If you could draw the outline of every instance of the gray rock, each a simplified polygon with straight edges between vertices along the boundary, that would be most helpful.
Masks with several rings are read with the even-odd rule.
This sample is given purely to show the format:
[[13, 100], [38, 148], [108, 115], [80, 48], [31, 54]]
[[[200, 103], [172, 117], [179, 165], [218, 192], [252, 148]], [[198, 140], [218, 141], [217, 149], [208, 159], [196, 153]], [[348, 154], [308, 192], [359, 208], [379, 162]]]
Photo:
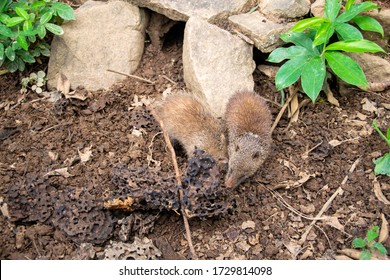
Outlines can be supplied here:
[[194, 94], [205, 99], [217, 116], [221, 117], [224, 113], [227, 101], [237, 90], [253, 90], [254, 83], [252, 74], [255, 68], [255, 64], [253, 60], [253, 52], [252, 47], [239, 38], [199, 18], [190, 18], [187, 22], [184, 35], [183, 58], [183, 63], [184, 79], [188, 89]]
[[293, 25], [293, 23], [277, 23], [264, 17], [260, 12], [253, 12], [255, 13], [247, 14], [234, 15], [228, 18], [233, 27], [234, 27], [253, 41], [255, 46], [261, 51], [266, 53], [270, 52], [285, 43], [279, 38], [280, 33], [287, 32]]
[[109, 69], [130, 74], [134, 72], [139, 65], [142, 56], [144, 45], [144, 36], [147, 20], [144, 11], [128, 3], [121, 1], [103, 2], [89, 1], [75, 11], [76, 21], [65, 22], [62, 26], [65, 35], [56, 36], [53, 40], [48, 72], [48, 85], [50, 89], [56, 87], [58, 74], [62, 73], [70, 80], [71, 88], [82, 86], [90, 90], [96, 90], [102, 88], [107, 88], [117, 81], [122, 80], [126, 77], [106, 71]]
[[269, 15], [279, 18], [285, 17], [286, 18], [294, 18], [301, 17], [309, 13], [310, 7], [310, 0], [277, 0], [279, 1], [271, 0], [260, 0], [260, 9], [262, 13], [268, 16]]
[[237, 0], [233, 1], [227, 0], [155, 0], [126, 0], [131, 3], [140, 7], [146, 7], [158, 13], [163, 14], [170, 19], [178, 21], [187, 21], [189, 17], [198, 17], [210, 21], [210, 22], [215, 21], [221, 18], [226, 18], [231, 14], [240, 12], [255, 5], [256, 0]]

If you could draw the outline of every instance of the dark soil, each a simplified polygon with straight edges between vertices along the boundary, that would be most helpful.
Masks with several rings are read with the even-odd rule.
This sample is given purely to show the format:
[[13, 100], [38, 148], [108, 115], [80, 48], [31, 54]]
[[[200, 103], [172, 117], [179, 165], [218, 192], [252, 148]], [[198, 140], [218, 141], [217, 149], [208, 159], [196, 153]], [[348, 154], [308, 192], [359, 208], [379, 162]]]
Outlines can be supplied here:
[[[169, 33], [161, 51], [157, 51], [150, 45], [146, 48], [140, 69], [134, 74], [155, 82], [153, 85], [130, 78], [108, 90], [90, 92], [80, 89], [76, 92], [87, 97], [86, 101], [62, 98], [54, 103], [31, 92], [22, 100], [19, 94], [21, 77], [37, 69], [30, 69], [27, 73], [0, 76], [0, 204], [2, 211], [0, 218], [0, 259], [93, 259], [110, 258], [187, 259], [191, 257], [185, 235], [184, 221], [175, 207], [155, 207], [149, 211], [145, 204], [131, 212], [104, 209], [103, 202], [114, 198], [118, 188], [171, 189], [176, 190], [176, 182], [171, 157], [157, 123], [148, 110], [149, 102], [160, 98], [165, 90], [184, 89], [181, 58], [182, 43]], [[379, 183], [384, 196], [390, 199], [390, 178], [385, 176], [375, 177], [373, 160], [389, 151], [387, 145], [370, 126], [375, 117], [383, 131], [390, 126], [389, 91], [374, 93], [351, 89], [340, 95], [335, 87], [335, 97], [340, 101], [340, 108], [329, 104], [323, 95], [315, 104], [307, 103], [302, 108], [297, 122], [290, 124], [286, 115], [282, 118], [273, 134], [274, 143], [272, 153], [257, 174], [228, 195], [235, 206], [220, 217], [203, 219], [190, 218], [190, 228], [196, 253], [200, 259], [329, 259], [334, 257], [339, 249], [350, 248], [353, 237], [363, 237], [369, 228], [382, 223], [381, 215], [390, 220], [390, 206], [380, 201], [374, 193], [375, 180]], [[268, 100], [274, 119], [280, 110], [280, 93], [276, 91], [272, 81], [256, 70], [254, 74], [256, 91]], [[318, 220], [302, 245], [298, 243], [314, 218], [340, 186], [343, 190], [330, 204], [324, 214], [328, 219]], [[178, 161], [181, 174], [185, 173], [188, 158], [178, 149]], [[364, 111], [362, 101], [366, 98], [376, 106], [376, 112]], [[174, 198], [157, 195], [154, 202]], [[350, 173], [351, 166], [358, 160], [356, 168]], [[390, 248], [388, 239], [384, 246]], [[178, 27], [175, 32], [183, 31]]]

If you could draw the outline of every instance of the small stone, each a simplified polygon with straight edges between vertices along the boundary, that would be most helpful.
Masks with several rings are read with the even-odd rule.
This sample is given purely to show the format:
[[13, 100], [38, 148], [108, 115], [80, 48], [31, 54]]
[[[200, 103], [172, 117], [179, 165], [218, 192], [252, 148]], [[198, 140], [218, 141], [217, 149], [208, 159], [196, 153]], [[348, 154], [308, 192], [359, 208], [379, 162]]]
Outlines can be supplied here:
[[243, 222], [241, 228], [243, 229], [241, 230], [251, 229], [255, 229], [255, 222], [250, 220]]

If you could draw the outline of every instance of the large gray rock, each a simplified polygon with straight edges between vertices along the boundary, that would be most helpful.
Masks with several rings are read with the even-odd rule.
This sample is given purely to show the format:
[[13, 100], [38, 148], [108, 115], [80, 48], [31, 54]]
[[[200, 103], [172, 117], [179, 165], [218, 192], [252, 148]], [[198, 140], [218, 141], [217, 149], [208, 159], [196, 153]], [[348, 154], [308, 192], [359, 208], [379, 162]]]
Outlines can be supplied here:
[[253, 90], [254, 83], [252, 74], [255, 68], [255, 64], [253, 60], [253, 51], [252, 47], [239, 38], [199, 18], [190, 18], [185, 26], [183, 53], [183, 63], [184, 79], [188, 89], [194, 94], [206, 100], [210, 107], [215, 113], [219, 117], [223, 116], [228, 99], [238, 90]]
[[95, 90], [109, 87], [114, 83], [126, 77], [106, 71], [109, 69], [130, 74], [134, 72], [139, 65], [142, 56], [144, 45], [144, 35], [147, 22], [144, 12], [137, 7], [122, 1], [103, 2], [89, 1], [75, 11], [76, 21], [65, 22], [62, 26], [65, 35], [56, 36], [53, 40], [48, 72], [48, 88], [56, 87], [58, 73], [64, 74], [70, 81], [72, 89], [80, 85], [90, 90]]
[[309, 13], [310, 7], [310, 1], [308, 0], [260, 0], [259, 6], [262, 13], [268, 16], [268, 15], [273, 16], [279, 18], [294, 18], [301, 17]]
[[264, 17], [260, 12], [256, 12], [244, 14], [229, 16], [229, 20], [234, 27], [253, 41], [255, 46], [261, 51], [267, 53], [272, 51], [276, 48], [280, 46], [285, 43], [279, 38], [280, 33], [286, 32], [292, 27], [294, 23], [277, 23]]
[[237, 0], [233, 1], [229, 0], [161, 0], [126, 0], [131, 3], [140, 7], [146, 7], [158, 13], [163, 14], [170, 19], [178, 21], [187, 21], [189, 17], [198, 17], [210, 21], [210, 22], [215, 21], [221, 18], [225, 18], [234, 13], [238, 13], [255, 5], [256, 0]]

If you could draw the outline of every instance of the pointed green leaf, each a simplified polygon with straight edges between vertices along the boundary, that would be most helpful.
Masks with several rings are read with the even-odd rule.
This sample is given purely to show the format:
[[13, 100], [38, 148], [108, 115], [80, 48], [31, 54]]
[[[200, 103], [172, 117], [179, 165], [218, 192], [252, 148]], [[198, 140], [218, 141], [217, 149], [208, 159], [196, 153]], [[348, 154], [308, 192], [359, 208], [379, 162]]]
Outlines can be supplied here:
[[10, 27], [14, 26], [24, 21], [25, 20], [21, 17], [11, 17], [13, 18], [9, 18], [7, 22], [7, 26]]
[[75, 15], [73, 9], [69, 6], [65, 4], [58, 2], [54, 2], [52, 5], [52, 6], [59, 17], [60, 16], [62, 19], [67, 20], [73, 20], [75, 19]]
[[308, 28], [315, 26], [318, 26], [326, 20], [325, 18], [319, 17], [314, 17], [310, 18], [304, 19], [295, 24], [290, 30], [290, 31], [301, 32], [307, 29]]
[[42, 43], [42, 44], [39, 45], [40, 53], [45, 56], [49, 57], [50, 56], [50, 52], [49, 48]]
[[384, 32], [383, 28], [379, 22], [375, 19], [371, 17], [367, 16], [356, 16], [351, 20], [354, 22], [358, 25], [360, 29], [367, 31], [371, 31], [380, 33], [382, 36], [383, 37], [384, 36]]
[[390, 146], [390, 126], [387, 131], [387, 141]]
[[53, 15], [52, 12], [47, 12], [43, 14], [40, 19], [40, 24], [43, 25], [47, 23], [51, 20]]
[[378, 242], [376, 242], [371, 246], [376, 249], [377, 249], [380, 254], [385, 255], [387, 254], [387, 249], [383, 246], [384, 245]]
[[15, 52], [11, 46], [8, 46], [5, 50], [5, 54], [7, 58], [11, 61], [14, 61], [15, 59]]
[[330, 20], [330, 21], [334, 21], [338, 14], [340, 10], [341, 6], [341, 0], [328, 0], [325, 2], [324, 17], [326, 18]]
[[361, 252], [360, 259], [361, 260], [371, 260], [371, 254], [369, 250], [364, 250]]
[[373, 42], [368, 40], [363, 39], [363, 40], [340, 41], [329, 45], [326, 48], [326, 50], [336, 50], [348, 52], [369, 52], [373, 53], [378, 52], [385, 52], [380, 46]]
[[0, 2], [0, 13], [1, 13], [6, 10], [6, 8], [11, 2], [11, 0], [4, 0]]
[[293, 43], [296, 45], [301, 46], [305, 48], [310, 52], [316, 54], [314, 55], [319, 55], [319, 53], [317, 49], [313, 47], [313, 42], [309, 37], [308, 35], [302, 32], [286, 32], [288, 33], [283, 33], [279, 36], [284, 42], [289, 43]]
[[31, 8], [35, 8], [33, 9], [45, 6], [47, 4], [43, 1], [39, 1], [34, 3], [31, 5]]
[[25, 50], [27, 51], [28, 49], [28, 44], [25, 36], [21, 35], [20, 34], [17, 38], [17, 41], [20, 46]]
[[24, 20], [28, 20], [29, 19], [29, 15], [28, 14], [23, 8], [17, 7], [15, 9], [16, 14], [23, 18]]
[[14, 61], [7, 61], [5, 65], [8, 71], [10, 71], [12, 73], [16, 72], [18, 69], [18, 64], [16, 60], [12, 60]]
[[13, 35], [13, 33], [11, 29], [4, 25], [0, 24], [0, 35], [2, 35], [8, 37], [12, 37]]
[[368, 84], [364, 73], [358, 64], [358, 63], [348, 56], [339, 52], [335, 51], [325, 51], [325, 58], [333, 72], [343, 80], [348, 83], [359, 87], [364, 89], [367, 88]]
[[315, 38], [312, 45], [317, 46], [328, 42], [329, 38], [334, 34], [335, 26], [334, 28], [334, 23], [330, 22], [324, 22], [317, 31], [316, 37]]
[[309, 97], [314, 104], [323, 86], [326, 74], [326, 68], [324, 59], [319, 56], [311, 58], [305, 65], [302, 70], [301, 79], [302, 87], [304, 91]]
[[373, 2], [367, 1], [368, 2], [363, 2], [359, 4], [354, 5], [349, 9], [340, 15], [336, 20], [338, 22], [347, 22], [351, 20], [356, 16], [365, 11], [373, 10], [374, 9], [378, 9], [379, 7], [375, 4]]
[[15, 59], [15, 61], [17, 64], [18, 70], [21, 72], [25, 70], [25, 64], [23, 60], [18, 57]]
[[307, 62], [307, 58], [305, 57], [299, 57], [290, 60], [283, 64], [277, 73], [275, 79], [275, 84], [277, 89], [280, 90], [289, 86], [296, 82], [299, 78], [302, 72], [303, 67], [304, 67]]
[[37, 33], [40, 39], [43, 39], [46, 35], [46, 29], [43, 25], [39, 25], [37, 28], [37, 32], [39, 33]]
[[55, 35], [62, 35], [64, 33], [63, 29], [59, 26], [55, 24], [49, 23], [47, 23], [44, 25], [46, 29]]
[[287, 48], [280, 47], [272, 51], [267, 60], [267, 61], [275, 63], [279, 63], [284, 60], [287, 59], [291, 59], [295, 57], [302, 56], [308, 56], [308, 50], [301, 46], [291, 46]]
[[24, 20], [23, 27], [23, 31], [25, 32], [29, 32], [27, 31], [32, 29], [32, 24], [31, 20], [26, 20], [25, 22]]
[[362, 248], [366, 247], [367, 244], [365, 240], [361, 238], [355, 238], [352, 242], [353, 249], [354, 248]]
[[345, 9], [348, 10], [349, 10], [356, 0], [348, 0], [345, 5]]
[[5, 53], [4, 46], [1, 42], [0, 44], [0, 60], [4, 60]]
[[363, 37], [361, 33], [358, 29], [351, 25], [346, 23], [337, 23], [335, 28], [336, 32], [340, 35], [343, 40], [359, 40], [363, 39]]
[[375, 166], [374, 171], [375, 175], [385, 175], [390, 176], [390, 153], [388, 153], [383, 156], [378, 158], [375, 160], [374, 161]]

